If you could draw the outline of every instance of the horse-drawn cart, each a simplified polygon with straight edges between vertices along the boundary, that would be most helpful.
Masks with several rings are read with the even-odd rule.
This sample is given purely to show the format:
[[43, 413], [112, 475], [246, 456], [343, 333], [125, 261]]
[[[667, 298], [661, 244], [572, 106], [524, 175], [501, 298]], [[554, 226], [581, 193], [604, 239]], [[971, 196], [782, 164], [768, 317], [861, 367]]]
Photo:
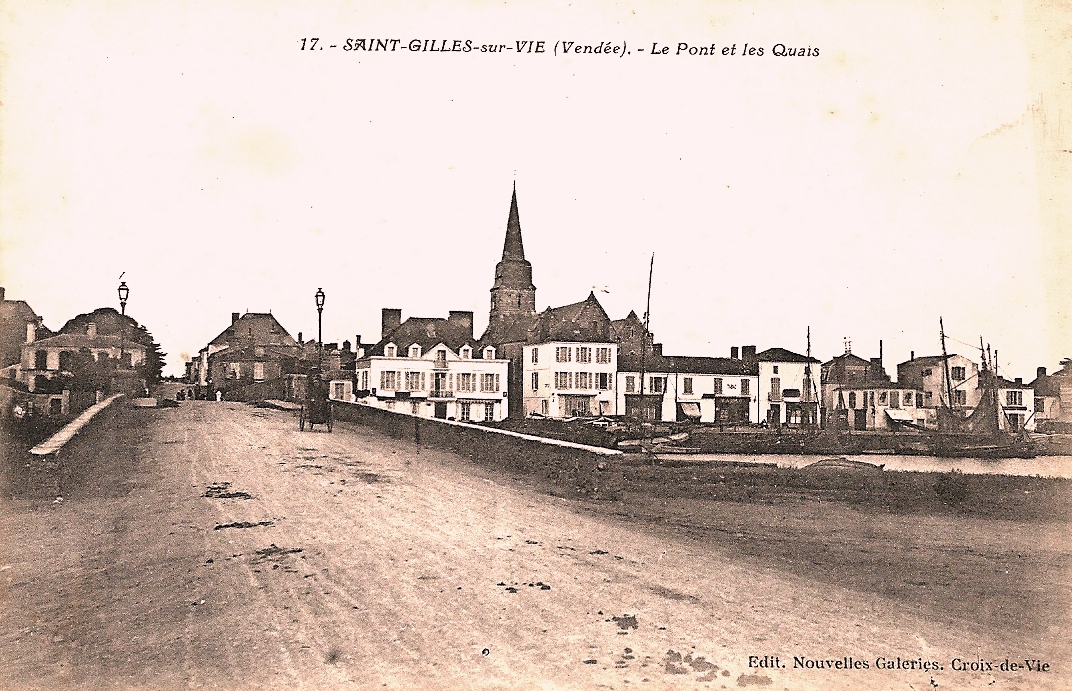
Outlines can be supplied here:
[[319, 395], [312, 393], [303, 403], [299, 413], [299, 430], [304, 431], [307, 424], [311, 432], [315, 424], [326, 425], [328, 433], [333, 430], [333, 415], [330, 401], [326, 395]]

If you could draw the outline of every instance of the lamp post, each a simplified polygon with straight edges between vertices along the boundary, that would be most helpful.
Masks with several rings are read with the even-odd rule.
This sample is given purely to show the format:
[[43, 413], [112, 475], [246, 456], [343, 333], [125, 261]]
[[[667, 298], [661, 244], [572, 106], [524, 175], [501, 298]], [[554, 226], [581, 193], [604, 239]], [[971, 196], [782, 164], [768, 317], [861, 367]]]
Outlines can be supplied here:
[[322, 313], [325, 300], [325, 292], [319, 287], [315, 295], [315, 300], [318, 313], [318, 372], [322, 364], [321, 360], [322, 356]]
[[[122, 280], [118, 288], [118, 292], [121, 308], [121, 315], [125, 318], [125, 309], [130, 290], [125, 281]], [[120, 356], [118, 365], [118, 369], [122, 368], [125, 355], [125, 332], [124, 323], [125, 319], [121, 319], [120, 324], [120, 331], [121, 341]]]

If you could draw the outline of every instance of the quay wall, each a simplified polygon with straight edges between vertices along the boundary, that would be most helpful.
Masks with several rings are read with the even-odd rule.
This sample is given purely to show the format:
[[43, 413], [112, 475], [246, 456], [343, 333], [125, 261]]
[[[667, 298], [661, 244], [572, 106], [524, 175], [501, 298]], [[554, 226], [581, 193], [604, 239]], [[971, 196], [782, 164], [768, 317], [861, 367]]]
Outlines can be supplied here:
[[513, 432], [452, 421], [424, 418], [342, 401], [332, 401], [334, 420], [351, 422], [373, 428], [415, 448], [426, 447], [450, 451], [481, 465], [536, 475], [550, 481], [573, 496], [609, 499], [617, 498], [621, 484], [621, 473], [612, 469], [611, 460], [623, 457], [619, 451], [554, 440], [539, 439]]

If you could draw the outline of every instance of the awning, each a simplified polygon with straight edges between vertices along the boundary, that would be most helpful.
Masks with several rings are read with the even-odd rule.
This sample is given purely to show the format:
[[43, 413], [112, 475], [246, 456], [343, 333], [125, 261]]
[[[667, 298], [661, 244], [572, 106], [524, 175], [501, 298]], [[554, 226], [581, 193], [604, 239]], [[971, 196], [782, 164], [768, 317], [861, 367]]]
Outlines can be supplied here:
[[885, 412], [888, 417], [895, 422], [900, 422], [915, 423], [915, 418], [910, 412], [903, 410], [886, 408]]
[[681, 402], [680, 405], [683, 413], [690, 418], [699, 419], [701, 415], [699, 404], [695, 402]]

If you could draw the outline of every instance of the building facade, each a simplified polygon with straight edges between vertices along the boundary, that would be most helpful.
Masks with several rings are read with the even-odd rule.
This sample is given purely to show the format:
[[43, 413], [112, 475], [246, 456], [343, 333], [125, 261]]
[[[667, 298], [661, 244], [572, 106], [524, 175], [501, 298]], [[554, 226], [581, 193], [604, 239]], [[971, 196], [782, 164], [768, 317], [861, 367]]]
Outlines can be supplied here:
[[493, 345], [481, 346], [473, 337], [473, 312], [451, 311], [447, 319], [410, 317], [402, 323], [400, 309], [383, 309], [381, 339], [356, 361], [352, 381], [331, 380], [329, 391], [331, 398], [423, 417], [476, 422], [498, 422], [509, 415], [509, 360], [499, 357]]

